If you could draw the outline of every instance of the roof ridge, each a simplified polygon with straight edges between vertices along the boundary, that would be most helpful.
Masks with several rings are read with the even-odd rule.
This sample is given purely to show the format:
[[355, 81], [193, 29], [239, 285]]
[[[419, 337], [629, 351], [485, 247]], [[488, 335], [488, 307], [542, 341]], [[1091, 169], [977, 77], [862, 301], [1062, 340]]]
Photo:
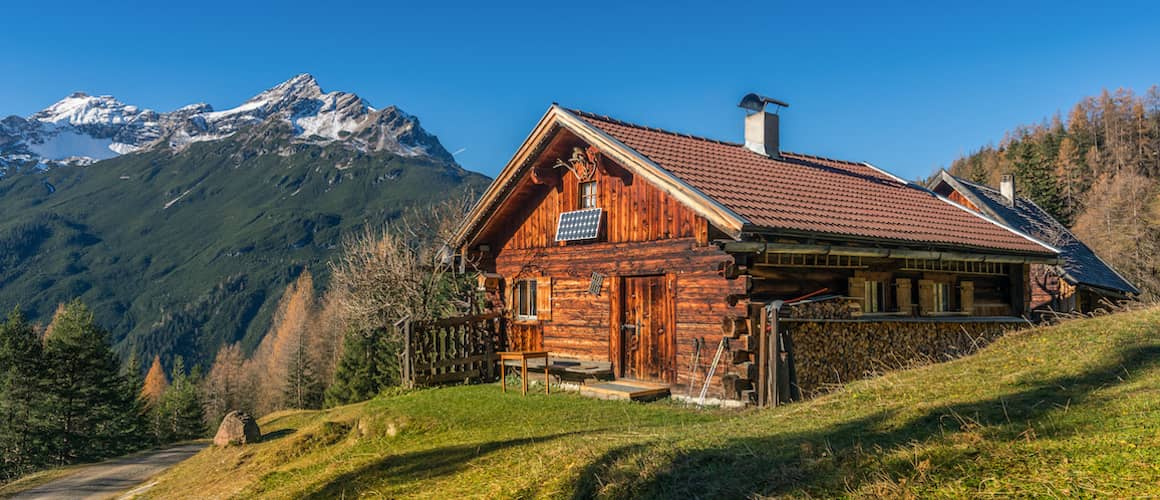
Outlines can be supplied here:
[[[573, 108], [563, 108], [582, 117], [597, 119], [620, 125], [643, 130], [699, 140], [726, 145], [742, 147], [742, 143], [717, 139], [659, 128], [626, 121], [608, 116]], [[863, 166], [863, 162], [833, 158], [824, 156], [788, 151], [780, 151], [781, 154], [804, 159], [820, 160], [846, 164], [856, 166]]]
[[781, 151], [780, 153], [784, 155], [788, 155], [810, 159], [828, 161], [847, 164], [857, 166], [865, 166], [865, 162], [846, 160], [810, 154], [800, 153], [788, 151]]
[[605, 115], [585, 111], [574, 108], [564, 108], [568, 111], [583, 117], [596, 119], [613, 123], [619, 125], [654, 132], [694, 139], [726, 145], [741, 146], [740, 143], [721, 140], [685, 133], [658, 128], [625, 121]]

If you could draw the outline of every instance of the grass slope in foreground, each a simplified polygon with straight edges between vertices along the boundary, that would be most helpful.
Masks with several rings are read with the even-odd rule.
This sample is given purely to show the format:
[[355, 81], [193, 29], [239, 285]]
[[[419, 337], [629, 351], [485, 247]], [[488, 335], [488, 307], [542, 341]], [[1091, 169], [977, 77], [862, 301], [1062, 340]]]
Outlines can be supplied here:
[[463, 386], [383, 396], [366, 403], [319, 412], [293, 412], [270, 415], [261, 422], [273, 439], [252, 447], [207, 450], [163, 475], [148, 495], [172, 498], [195, 492], [200, 496], [351, 497], [358, 495], [438, 497], [743, 497], [758, 494], [797, 496], [890, 496], [955, 497], [981, 495], [1112, 496], [1160, 493], [1160, 307], [1012, 334], [969, 358], [852, 383], [826, 397], [765, 411], [692, 411], [668, 403], [640, 404], [587, 400], [571, 394], [537, 395], [501, 394], [497, 385]]

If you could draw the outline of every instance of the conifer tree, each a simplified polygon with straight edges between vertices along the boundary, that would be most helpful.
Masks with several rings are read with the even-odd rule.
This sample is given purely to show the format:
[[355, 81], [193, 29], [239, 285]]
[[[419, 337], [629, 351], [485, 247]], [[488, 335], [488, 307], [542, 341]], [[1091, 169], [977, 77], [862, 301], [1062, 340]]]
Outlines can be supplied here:
[[46, 455], [43, 415], [43, 410], [40, 397], [42, 386], [40, 375], [43, 365], [42, 345], [33, 326], [29, 324], [19, 310], [13, 310], [0, 328], [0, 424], [0, 481], [27, 473], [44, 463]]
[[245, 361], [240, 345], [236, 344], [220, 347], [208, 374], [202, 384], [203, 407], [206, 426], [212, 429], [216, 427], [228, 412], [236, 410], [254, 413], [253, 396], [254, 384], [245, 367]]
[[288, 407], [300, 409], [312, 409], [321, 407], [323, 396], [323, 387], [315, 366], [315, 362], [309, 352], [305, 329], [300, 329], [289, 354], [286, 383], [284, 390], [283, 399]]
[[155, 406], [159, 401], [169, 386], [169, 383], [164, 372], [159, 356], [155, 356], [150, 368], [144, 380], [144, 384], [140, 392], [141, 398], [145, 400], [148, 405]]
[[197, 372], [186, 374], [183, 359], [179, 356], [175, 358], [171, 373], [172, 383], [163, 394], [152, 412], [155, 425], [154, 432], [157, 440], [162, 443], [191, 439], [204, 436], [206, 432], [203, 410], [198, 385], [200, 377]]
[[326, 392], [325, 401], [327, 407], [362, 401], [373, 397], [385, 388], [399, 383], [401, 376], [399, 371], [398, 348], [392, 344], [391, 337], [383, 328], [366, 332], [352, 330], [347, 334], [342, 358], [336, 371], [334, 381]]
[[108, 333], [95, 324], [91, 311], [79, 301], [74, 301], [61, 309], [54, 319], [51, 334], [45, 339], [44, 350], [46, 382], [42, 399], [47, 408], [46, 422], [49, 433], [48, 444], [53, 462], [63, 464], [109, 456], [133, 449], [138, 445], [131, 434], [137, 430], [138, 409], [135, 394], [128, 392], [125, 377], [120, 373], [119, 364], [107, 341]]

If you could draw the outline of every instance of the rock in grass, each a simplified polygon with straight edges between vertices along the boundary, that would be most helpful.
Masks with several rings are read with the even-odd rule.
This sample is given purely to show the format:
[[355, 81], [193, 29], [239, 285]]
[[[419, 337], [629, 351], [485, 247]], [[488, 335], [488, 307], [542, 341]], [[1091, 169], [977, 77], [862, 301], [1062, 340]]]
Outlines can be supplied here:
[[214, 438], [214, 444], [217, 446], [242, 445], [260, 442], [262, 434], [256, 420], [246, 413], [238, 411], [232, 411], [224, 417]]

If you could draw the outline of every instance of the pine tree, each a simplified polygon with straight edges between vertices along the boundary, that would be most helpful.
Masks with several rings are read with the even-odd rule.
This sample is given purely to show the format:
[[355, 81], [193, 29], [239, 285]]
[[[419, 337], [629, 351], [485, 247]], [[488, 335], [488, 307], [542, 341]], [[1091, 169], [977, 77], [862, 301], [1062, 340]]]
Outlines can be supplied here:
[[1062, 211], [1066, 216], [1068, 220], [1074, 220], [1081, 210], [1081, 193], [1085, 192], [1089, 184], [1086, 180], [1089, 176], [1084, 167], [1077, 144], [1071, 137], [1064, 137], [1060, 143], [1057, 157], [1055, 174], [1059, 185], [1059, 193]]
[[299, 409], [312, 409], [321, 407], [323, 396], [323, 388], [310, 353], [304, 329], [299, 331], [298, 338], [294, 340], [293, 350], [288, 361], [286, 384], [284, 390], [283, 399], [288, 407]]
[[40, 397], [42, 385], [40, 375], [43, 368], [43, 355], [42, 346], [35, 330], [18, 310], [14, 310], [0, 327], [0, 423], [0, 481], [27, 473], [42, 465], [47, 459], [44, 437], [42, 401]]
[[95, 324], [91, 311], [79, 301], [74, 301], [60, 310], [54, 319], [51, 334], [44, 340], [46, 382], [43, 392], [43, 400], [48, 409], [46, 420], [50, 434], [48, 442], [54, 463], [64, 464], [114, 455], [137, 447], [132, 434], [136, 430], [137, 418], [136, 394], [128, 392], [126, 381], [120, 372], [118, 360], [107, 342], [108, 333]]
[[386, 387], [398, 384], [401, 377], [399, 370], [398, 347], [391, 345], [391, 337], [383, 328], [368, 332], [352, 331], [347, 333], [342, 357], [333, 382], [326, 392], [325, 401], [327, 407], [362, 401], [373, 397]]
[[186, 374], [183, 359], [179, 356], [174, 359], [171, 373], [172, 383], [162, 395], [152, 411], [153, 432], [157, 441], [163, 443], [192, 439], [204, 436], [206, 432], [203, 409], [198, 384], [200, 376], [195, 372], [190, 374]]
[[[141, 365], [137, 350], [133, 349], [122, 370], [122, 377], [124, 381], [123, 393], [131, 396], [131, 410], [120, 416], [121, 420], [118, 425], [125, 435], [136, 437], [144, 435], [147, 428], [148, 412], [147, 402], [141, 396], [144, 384], [141, 374]], [[133, 451], [141, 447], [144, 443], [126, 442], [121, 451]]]

